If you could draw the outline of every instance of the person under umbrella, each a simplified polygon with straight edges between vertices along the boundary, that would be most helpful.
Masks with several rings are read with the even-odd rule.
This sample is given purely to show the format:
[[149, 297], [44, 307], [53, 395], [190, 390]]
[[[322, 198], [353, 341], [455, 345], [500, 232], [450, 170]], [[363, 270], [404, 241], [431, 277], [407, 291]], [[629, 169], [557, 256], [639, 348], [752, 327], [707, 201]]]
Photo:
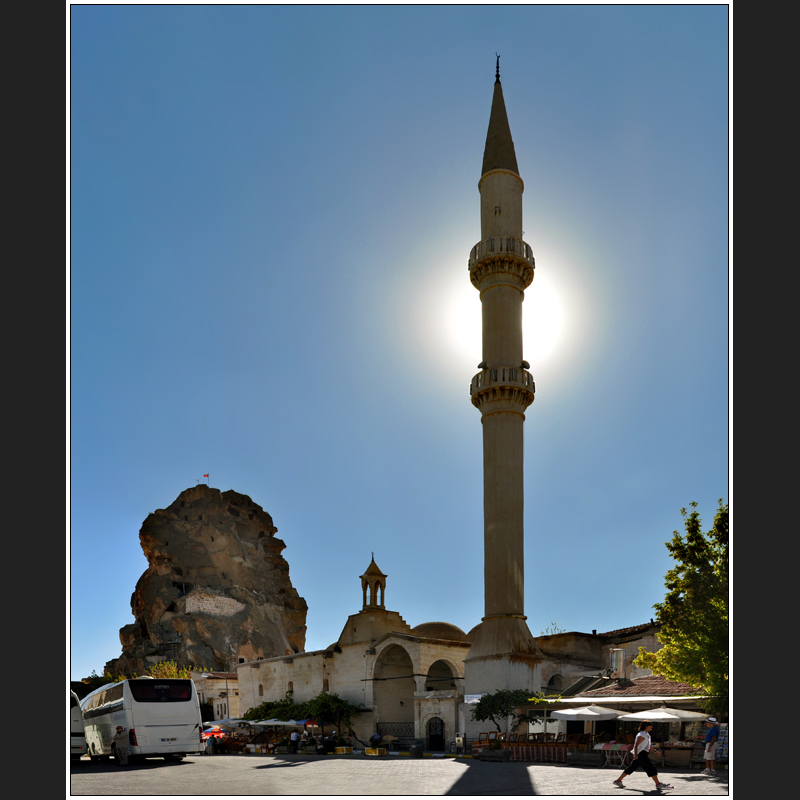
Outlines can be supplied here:
[[673, 786], [659, 781], [657, 770], [648, 757], [651, 746], [650, 732], [653, 728], [653, 722], [644, 719], [640, 725], [640, 729], [636, 736], [632, 752], [633, 760], [630, 766], [613, 782], [616, 787], [623, 788], [623, 778], [630, 775], [638, 768], [642, 768], [648, 776], [652, 778], [658, 790], [673, 788]]

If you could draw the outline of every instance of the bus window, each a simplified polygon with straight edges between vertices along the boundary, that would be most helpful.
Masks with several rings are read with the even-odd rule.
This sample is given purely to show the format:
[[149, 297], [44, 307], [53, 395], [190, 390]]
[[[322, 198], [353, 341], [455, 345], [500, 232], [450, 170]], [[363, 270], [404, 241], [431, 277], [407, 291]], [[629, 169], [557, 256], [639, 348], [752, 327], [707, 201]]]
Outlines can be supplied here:
[[138, 702], [183, 702], [192, 700], [191, 681], [182, 679], [166, 680], [153, 680], [143, 681], [131, 680], [129, 684], [133, 699]]

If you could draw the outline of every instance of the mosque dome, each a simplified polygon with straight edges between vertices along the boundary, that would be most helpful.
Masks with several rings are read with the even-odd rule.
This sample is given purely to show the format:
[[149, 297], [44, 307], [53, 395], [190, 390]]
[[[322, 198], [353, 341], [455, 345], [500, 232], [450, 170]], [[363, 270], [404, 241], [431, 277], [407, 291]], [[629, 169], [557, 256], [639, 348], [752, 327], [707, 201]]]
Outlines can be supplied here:
[[469, 631], [466, 635], [464, 641], [471, 643], [474, 643], [478, 630], [483, 623], [481, 621]]
[[466, 635], [461, 629], [454, 625], [446, 622], [436, 621], [421, 624], [411, 629], [411, 634], [416, 636], [462, 642], [466, 641]]

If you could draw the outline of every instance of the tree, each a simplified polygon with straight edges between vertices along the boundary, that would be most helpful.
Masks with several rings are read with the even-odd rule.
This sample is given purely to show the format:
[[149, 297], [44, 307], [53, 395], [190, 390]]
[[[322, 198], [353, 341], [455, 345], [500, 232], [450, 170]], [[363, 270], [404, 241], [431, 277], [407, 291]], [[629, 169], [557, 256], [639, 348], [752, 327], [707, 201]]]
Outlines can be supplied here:
[[498, 732], [502, 732], [499, 722], [513, 716], [513, 725], [527, 718], [526, 714], [517, 714], [516, 709], [539, 697], [533, 698], [532, 693], [521, 690], [508, 690], [502, 689], [490, 694], [484, 694], [472, 710], [472, 718], [478, 721], [491, 721], [496, 727]]
[[81, 682], [89, 686], [91, 691], [93, 691], [109, 683], [115, 683], [124, 680], [125, 676], [120, 675], [115, 677], [106, 672], [103, 676], [98, 676], [94, 669], [90, 676], [81, 679]]
[[706, 710], [720, 715], [728, 711], [728, 655], [729, 635], [728, 612], [728, 504], [720, 498], [712, 529], [703, 534], [696, 503], [691, 503], [692, 511], [681, 509], [686, 531], [683, 536], [676, 531], [666, 547], [678, 564], [665, 575], [666, 595], [664, 601], [654, 605], [661, 630], [656, 636], [664, 646], [655, 653], [648, 653], [641, 647], [635, 663], [669, 679], [682, 681], [690, 684], [711, 697], [705, 704]]
[[325, 722], [336, 723], [336, 729], [341, 735], [342, 725], [349, 727], [354, 715], [360, 711], [359, 707], [342, 698], [335, 694], [330, 694], [324, 691], [312, 699], [303, 704], [307, 711], [307, 716], [315, 719], [320, 727], [321, 735], [324, 736], [324, 726]]
[[163, 661], [150, 666], [147, 671], [148, 675], [154, 678], [167, 679], [190, 679], [193, 667], [179, 667], [175, 661]]
[[282, 700], [272, 701], [266, 701], [249, 709], [242, 715], [242, 719], [250, 720], [273, 719], [277, 719], [285, 721], [292, 719], [303, 719], [309, 716], [306, 712], [305, 704], [299, 704], [293, 701], [293, 691], [288, 691]]

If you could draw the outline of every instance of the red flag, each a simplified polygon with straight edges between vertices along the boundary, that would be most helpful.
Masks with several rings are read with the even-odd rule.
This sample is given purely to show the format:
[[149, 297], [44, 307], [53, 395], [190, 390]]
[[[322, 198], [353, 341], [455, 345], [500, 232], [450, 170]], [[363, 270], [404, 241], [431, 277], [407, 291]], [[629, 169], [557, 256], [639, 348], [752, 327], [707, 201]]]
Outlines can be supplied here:
[[204, 474], [203, 477], [209, 477], [209, 476], [208, 474]]

